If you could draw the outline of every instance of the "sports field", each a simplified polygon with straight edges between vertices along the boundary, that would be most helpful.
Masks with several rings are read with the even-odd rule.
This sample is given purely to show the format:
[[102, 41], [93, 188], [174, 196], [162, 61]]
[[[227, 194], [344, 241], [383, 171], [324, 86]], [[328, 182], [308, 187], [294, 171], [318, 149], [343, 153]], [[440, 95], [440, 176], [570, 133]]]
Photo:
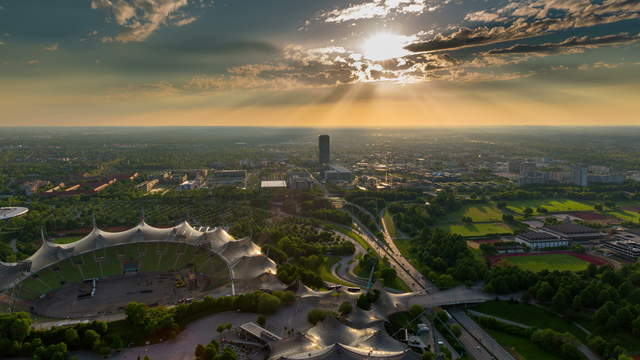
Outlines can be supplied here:
[[535, 272], [539, 272], [543, 270], [547, 270], [552, 271], [556, 270], [561, 271], [579, 271], [584, 270], [589, 266], [589, 262], [580, 259], [574, 256], [567, 254], [543, 254], [539, 255], [504, 257], [502, 260], [515, 265], [523, 269]]
[[615, 210], [607, 211], [607, 215], [608, 214], [617, 218], [624, 221], [631, 222], [640, 223], [640, 213], [633, 211], [629, 209], [617, 209]]
[[489, 204], [473, 204], [469, 205], [465, 205], [462, 209], [447, 215], [446, 220], [452, 222], [460, 222], [463, 217], [470, 217], [473, 221], [477, 223], [492, 222], [501, 222], [503, 213], [496, 206]]
[[524, 214], [525, 209], [528, 207], [532, 209], [537, 214], [537, 207], [542, 207], [551, 213], [578, 211], [591, 211], [595, 208], [589, 203], [565, 199], [544, 199], [542, 200], [533, 200], [511, 201], [507, 202], [507, 209], [519, 214]]
[[473, 223], [471, 224], [443, 224], [438, 226], [441, 230], [467, 237], [471, 237], [484, 236], [492, 234], [513, 234], [513, 229], [507, 225], [502, 223]]

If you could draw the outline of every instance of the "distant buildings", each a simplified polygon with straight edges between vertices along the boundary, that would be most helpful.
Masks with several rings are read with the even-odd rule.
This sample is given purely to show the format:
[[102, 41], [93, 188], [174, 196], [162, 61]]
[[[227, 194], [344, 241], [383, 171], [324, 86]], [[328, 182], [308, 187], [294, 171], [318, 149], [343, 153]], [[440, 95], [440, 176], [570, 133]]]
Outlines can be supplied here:
[[247, 179], [247, 170], [220, 170], [218, 171], [214, 171], [207, 176], [207, 183], [209, 187], [231, 186], [246, 187]]
[[309, 175], [304, 172], [293, 172], [288, 174], [287, 184], [289, 189], [296, 190], [310, 190], [313, 186], [313, 182]]
[[319, 160], [320, 164], [329, 164], [330, 162], [330, 139], [329, 135], [320, 135], [319, 138]]
[[40, 188], [50, 185], [50, 181], [44, 180], [35, 180], [31, 181], [28, 181], [22, 184], [21, 187], [24, 192], [27, 196], [30, 196], [39, 191]]
[[522, 163], [522, 161], [520, 160], [509, 160], [507, 164], [508, 172], [514, 174], [519, 174], [521, 169]]
[[153, 179], [151, 180], [145, 181], [141, 183], [136, 185], [136, 188], [144, 190], [146, 192], [150, 192], [159, 182], [159, 180], [157, 179]]
[[328, 170], [324, 171], [324, 180], [331, 183], [342, 182], [350, 182], [354, 180], [354, 173], [342, 166], [336, 165], [330, 165]]
[[575, 185], [582, 186], [587, 186], [588, 184], [588, 167], [580, 165], [576, 166], [571, 167], [570, 183]]

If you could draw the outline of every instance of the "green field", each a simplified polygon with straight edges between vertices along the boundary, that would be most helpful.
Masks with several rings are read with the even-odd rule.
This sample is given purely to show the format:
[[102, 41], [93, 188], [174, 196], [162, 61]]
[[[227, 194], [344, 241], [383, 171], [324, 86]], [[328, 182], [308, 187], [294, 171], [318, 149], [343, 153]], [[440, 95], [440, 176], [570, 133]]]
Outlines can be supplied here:
[[547, 254], [545, 255], [515, 256], [503, 258], [502, 260], [513, 264], [523, 269], [538, 272], [543, 270], [547, 270], [551, 271], [555, 270], [562, 271], [581, 271], [586, 269], [589, 265], [589, 263], [568, 254]]
[[607, 211], [606, 214], [610, 215], [624, 221], [638, 223], [640, 223], [640, 213], [634, 212], [633, 211], [620, 209], [616, 209], [616, 210]]
[[398, 237], [398, 232], [395, 225], [393, 218], [390, 212], [386, 209], [385, 208], [383, 219], [384, 223], [389, 234], [394, 239]]
[[54, 238], [52, 241], [53, 242], [57, 244], [66, 244], [74, 242], [83, 238], [85, 236], [76, 235], [74, 236], [70, 236]]
[[542, 329], [549, 328], [559, 332], [568, 332], [572, 334], [582, 341], [586, 341], [586, 334], [572, 323], [551, 312], [539, 307], [532, 305], [520, 303], [514, 303], [506, 301], [490, 301], [473, 307], [473, 310], [489, 315], [512, 321], [526, 325]]
[[472, 237], [483, 236], [491, 234], [513, 234], [513, 229], [507, 225], [502, 223], [473, 223], [471, 224], [443, 224], [438, 226], [438, 228], [444, 231], [457, 234], [466, 237]]
[[526, 360], [562, 360], [559, 357], [547, 352], [526, 338], [520, 337], [494, 330], [486, 329], [487, 332], [501, 345], [508, 351], [513, 354], [516, 359], [524, 358]]
[[537, 214], [537, 208], [542, 207], [551, 213], [575, 211], [594, 211], [594, 206], [588, 203], [565, 199], [557, 200], [545, 199], [547, 200], [534, 200], [512, 201], [507, 201], [507, 209], [519, 214], [524, 214], [525, 208], [529, 207]]
[[501, 222], [503, 213], [496, 206], [489, 204], [471, 204], [463, 207], [462, 209], [447, 215], [446, 220], [448, 222], [460, 222], [463, 216], [466, 217], [470, 217], [474, 223]]

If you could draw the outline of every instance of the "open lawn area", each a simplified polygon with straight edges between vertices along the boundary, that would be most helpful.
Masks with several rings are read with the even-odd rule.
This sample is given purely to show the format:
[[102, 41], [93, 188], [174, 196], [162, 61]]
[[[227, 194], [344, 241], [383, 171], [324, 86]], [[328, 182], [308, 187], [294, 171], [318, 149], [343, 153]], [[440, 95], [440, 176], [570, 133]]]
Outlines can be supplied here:
[[438, 226], [441, 230], [467, 237], [472, 237], [483, 236], [493, 234], [513, 234], [513, 229], [507, 225], [502, 223], [473, 223], [471, 224], [443, 224]]
[[53, 242], [57, 244], [66, 244], [74, 242], [83, 238], [85, 236], [78, 235], [74, 235], [76, 236], [70, 236], [54, 238], [52, 241]]
[[486, 331], [501, 345], [508, 351], [513, 354], [516, 359], [535, 360], [562, 360], [558, 357], [545, 351], [525, 337], [520, 337], [498, 331], [487, 329]]
[[503, 301], [490, 301], [485, 303], [474, 306], [472, 309], [479, 312], [519, 323], [530, 326], [543, 329], [548, 328], [561, 332], [569, 332], [584, 342], [587, 335], [581, 330], [570, 322], [551, 312], [539, 307], [533, 305]]
[[640, 223], [640, 213], [635, 212], [630, 210], [621, 209], [617, 209], [615, 210], [607, 211], [606, 213], [621, 220], [629, 222]]
[[389, 233], [390, 236], [395, 239], [399, 235], [397, 230], [392, 216], [390, 212], [386, 209], [385, 208], [383, 219], [386, 228]]
[[496, 222], [501, 222], [503, 213], [496, 206], [489, 204], [471, 204], [465, 206], [460, 210], [454, 212], [447, 215], [445, 221], [450, 222], [461, 222], [462, 217], [470, 217], [475, 223]]
[[584, 270], [589, 266], [589, 262], [587, 262], [571, 255], [565, 254], [544, 254], [542, 255], [516, 256], [502, 258], [502, 260], [515, 265], [523, 269], [538, 272], [543, 270], [547, 270], [551, 271], [555, 270], [562, 271], [580, 271]]
[[534, 212], [534, 214], [538, 214], [537, 209], [538, 207], [542, 207], [551, 213], [577, 211], [590, 211], [594, 210], [593, 205], [583, 202], [565, 199], [564, 200], [548, 199], [541, 200], [533, 200], [511, 201], [507, 201], [507, 209], [519, 214], [524, 214], [525, 208], [530, 207]]

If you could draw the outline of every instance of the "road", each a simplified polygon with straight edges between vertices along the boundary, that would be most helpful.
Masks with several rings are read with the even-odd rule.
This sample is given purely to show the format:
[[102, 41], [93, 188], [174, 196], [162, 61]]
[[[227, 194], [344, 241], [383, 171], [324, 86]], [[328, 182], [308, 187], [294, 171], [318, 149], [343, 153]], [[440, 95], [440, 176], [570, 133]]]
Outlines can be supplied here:
[[463, 328], [463, 334], [460, 338], [467, 349], [475, 359], [485, 359], [489, 360], [495, 357], [497, 360], [515, 360], [515, 358], [477, 324], [461, 309], [449, 309], [448, 311], [451, 315]]

